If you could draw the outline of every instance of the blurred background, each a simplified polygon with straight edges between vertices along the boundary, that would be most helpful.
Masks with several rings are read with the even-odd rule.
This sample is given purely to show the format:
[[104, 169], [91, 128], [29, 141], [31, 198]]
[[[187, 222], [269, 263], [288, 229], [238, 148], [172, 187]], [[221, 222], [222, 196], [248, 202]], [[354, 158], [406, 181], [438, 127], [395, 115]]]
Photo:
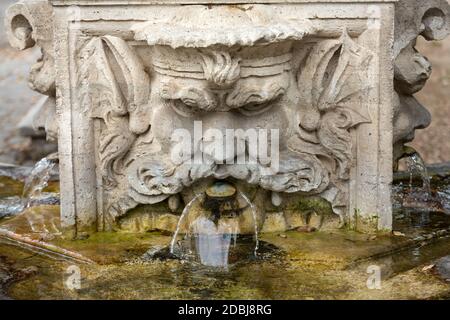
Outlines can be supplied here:
[[[36, 137], [32, 138], [26, 128], [27, 124], [24, 118], [31, 107], [42, 97], [28, 88], [27, 79], [30, 67], [39, 57], [39, 49], [34, 48], [23, 52], [10, 48], [4, 33], [3, 22], [4, 11], [15, 0], [0, 0], [0, 61], [0, 163], [29, 164], [45, 156], [48, 146], [39, 141], [36, 147]], [[433, 116], [433, 122], [429, 128], [417, 132], [416, 139], [411, 145], [419, 151], [426, 162], [430, 164], [450, 161], [450, 38], [441, 42], [428, 42], [421, 38], [418, 43], [417, 47], [419, 51], [429, 58], [433, 65], [433, 74], [426, 86], [417, 96], [422, 103], [426, 106]]]
[[426, 56], [433, 63], [433, 73], [424, 90], [417, 94], [419, 101], [431, 112], [433, 121], [430, 127], [417, 132], [416, 139], [411, 145], [415, 147], [421, 154], [427, 163], [437, 163], [450, 161], [450, 37], [441, 42], [430, 42], [426, 41], [421, 37], [417, 47], [420, 52]]

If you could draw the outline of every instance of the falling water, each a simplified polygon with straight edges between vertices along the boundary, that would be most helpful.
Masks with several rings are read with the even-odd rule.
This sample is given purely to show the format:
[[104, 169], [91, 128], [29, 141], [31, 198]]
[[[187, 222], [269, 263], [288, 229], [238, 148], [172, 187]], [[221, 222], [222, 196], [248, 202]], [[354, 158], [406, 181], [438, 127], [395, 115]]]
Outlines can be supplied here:
[[[195, 203], [205, 196], [202, 194], [196, 196], [186, 205], [178, 222], [177, 227], [170, 244], [170, 254], [185, 259], [192, 260], [196, 260], [205, 266], [222, 268], [226, 270], [233, 260], [237, 262], [241, 258], [248, 258], [249, 251], [256, 257], [259, 249], [259, 239], [257, 221], [257, 212], [254, 205], [245, 194], [239, 191], [239, 195], [248, 203], [252, 213], [254, 224], [254, 238], [249, 242], [246, 237], [237, 243], [239, 231], [238, 208], [234, 208], [231, 216], [222, 215], [223, 212], [219, 214], [222, 218], [218, 220], [214, 213], [210, 215], [209, 211], [201, 212], [195, 211], [196, 215], [194, 219], [188, 218], [190, 212]], [[186, 234], [181, 242], [177, 242], [181, 230], [188, 220], [189, 224], [186, 228]], [[249, 248], [250, 242], [254, 245]]]
[[[402, 206], [410, 215], [413, 225], [420, 227], [427, 225], [431, 222], [431, 218], [430, 214], [434, 212], [439, 212], [444, 213], [445, 209], [441, 200], [442, 200], [439, 193], [433, 191], [431, 187], [431, 180], [425, 163], [420, 154], [411, 148], [408, 148], [408, 155], [406, 158], [406, 164], [410, 177], [409, 188], [402, 198]], [[422, 186], [417, 187], [413, 185], [414, 175], [419, 175], [422, 182]]]
[[[229, 225], [226, 223], [220, 223], [218, 227], [212, 220], [205, 216], [199, 216], [192, 222], [191, 222], [186, 231], [188, 236], [185, 236], [184, 242], [187, 242], [189, 249], [192, 244], [191, 241], [195, 239], [195, 248], [202, 265], [213, 267], [220, 267], [227, 268], [228, 264], [228, 256], [232, 238], [236, 239], [238, 227]], [[182, 214], [178, 222], [177, 228], [172, 239], [170, 247], [170, 252], [173, 256], [175, 252], [175, 246], [182, 226], [195, 202], [199, 199], [203, 197], [203, 195], [196, 195], [187, 205], [184, 209]], [[182, 247], [180, 251], [183, 258], [186, 258]], [[188, 255], [192, 255], [192, 250], [189, 250]], [[188, 234], [193, 233], [192, 237]]]
[[54, 159], [44, 158], [36, 163], [30, 174], [26, 179], [22, 195], [22, 197], [9, 197], [0, 201], [0, 218], [4, 216], [14, 215], [22, 212], [26, 209], [32, 206], [34, 201], [46, 203], [48, 199], [44, 199], [42, 191], [46, 188], [51, 177], [51, 173], [57, 163]]
[[202, 194], [198, 195], [196, 195], [186, 206], [183, 211], [178, 222], [176, 230], [171, 241], [170, 249], [170, 253], [174, 255], [174, 250], [181, 227], [192, 206], [193, 206], [196, 201], [202, 197]]
[[229, 256], [232, 239], [237, 239], [238, 227], [237, 223], [234, 224], [220, 221], [218, 227], [212, 220], [205, 217], [198, 217], [191, 226], [193, 230], [196, 251], [200, 259], [201, 264], [206, 266], [227, 268], [229, 263]]
[[253, 217], [254, 224], [255, 230], [255, 248], [254, 253], [256, 257], [259, 247], [259, 235], [257, 219], [257, 212], [255, 206], [250, 200], [243, 192], [239, 191], [239, 193], [249, 205], [251, 209]]
[[406, 158], [406, 162], [410, 176], [410, 186], [412, 189], [413, 180], [412, 182], [414, 173], [418, 173], [421, 177], [423, 184], [422, 189], [426, 192], [427, 196], [431, 199], [432, 195], [431, 188], [431, 181], [428, 172], [427, 168], [423, 159], [418, 152], [413, 153], [413, 154]]
[[55, 161], [44, 158], [36, 164], [31, 172], [30, 176], [26, 179], [24, 188], [22, 196], [24, 208], [28, 208], [32, 205], [32, 200], [41, 196], [42, 192], [48, 185], [48, 183], [51, 177], [51, 173], [55, 166]]

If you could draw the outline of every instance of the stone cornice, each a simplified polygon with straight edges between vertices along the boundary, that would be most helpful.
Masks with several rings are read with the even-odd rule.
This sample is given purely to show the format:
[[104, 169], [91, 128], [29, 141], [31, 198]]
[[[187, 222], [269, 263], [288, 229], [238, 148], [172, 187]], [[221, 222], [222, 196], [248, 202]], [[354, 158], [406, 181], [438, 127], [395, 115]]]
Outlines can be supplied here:
[[55, 6], [68, 6], [72, 5], [87, 6], [99, 6], [122, 5], [152, 5], [150, 4], [159, 5], [188, 4], [208, 4], [212, 5], [229, 4], [279, 4], [326, 3], [346, 4], [355, 3], [394, 3], [400, 0], [261, 0], [257, 1], [233, 0], [220, 0], [216, 1], [206, 0], [48, 0]]

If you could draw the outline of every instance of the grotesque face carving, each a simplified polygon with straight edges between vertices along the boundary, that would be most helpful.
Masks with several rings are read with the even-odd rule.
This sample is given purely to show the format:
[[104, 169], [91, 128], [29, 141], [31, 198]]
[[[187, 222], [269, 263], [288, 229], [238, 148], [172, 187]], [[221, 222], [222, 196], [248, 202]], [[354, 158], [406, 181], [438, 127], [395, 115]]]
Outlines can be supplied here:
[[[320, 162], [313, 156], [290, 151], [286, 143], [294, 132], [299, 93], [292, 64], [292, 44], [288, 42], [268, 46], [255, 52], [254, 48], [224, 49], [173, 49], [156, 45], [152, 52], [154, 73], [150, 99], [151, 111], [146, 114], [146, 123], [151, 124], [153, 144], [158, 146], [158, 154], [152, 155], [158, 161], [150, 161], [145, 144], [130, 153], [130, 169], [128, 173], [132, 187], [141, 200], [142, 195], [152, 196], [162, 190], [169, 195], [177, 193], [197, 180], [208, 177], [223, 178], [233, 177], [277, 191], [321, 191], [328, 181]], [[173, 156], [179, 146], [174, 139], [181, 130], [192, 144], [183, 153], [182, 160], [176, 160]], [[211, 128], [216, 138], [220, 138], [223, 151], [219, 152], [210, 146], [218, 142], [207, 135]], [[253, 131], [257, 139], [258, 148], [252, 149], [254, 142], [250, 140]], [[201, 162], [194, 162], [200, 153]], [[240, 157], [248, 160], [243, 163], [239, 162]], [[266, 150], [257, 149], [263, 144]], [[230, 149], [230, 134], [233, 141]]]
[[[225, 137], [226, 130], [271, 129], [281, 130], [280, 134], [284, 137], [288, 134], [289, 126], [286, 108], [289, 103], [287, 95], [293, 76], [290, 64], [291, 54], [287, 53], [278, 56], [251, 60], [243, 58], [246, 52], [234, 53], [227, 51], [202, 51], [191, 50], [188, 54], [191, 59], [190, 69], [171, 66], [171, 61], [157, 61], [155, 65], [155, 84], [151, 99], [154, 107], [154, 111], [152, 120], [154, 136], [161, 142], [164, 151], [170, 151], [174, 131], [183, 128], [192, 132], [195, 121], [200, 122], [205, 129], [210, 128], [218, 129]], [[157, 49], [167, 53], [167, 48]], [[184, 54], [173, 51], [172, 54]], [[176, 74], [170, 68], [177, 69]], [[227, 159], [215, 159], [219, 162]]]
[[415, 131], [419, 129], [423, 129], [429, 126], [431, 122], [431, 116], [427, 109], [414, 98], [413, 95], [423, 89], [427, 81], [431, 75], [432, 67], [428, 59], [419, 53], [415, 48], [415, 39], [400, 52], [395, 62], [395, 89], [396, 91], [394, 103], [394, 158], [398, 159], [402, 156], [404, 144], [413, 141], [415, 137]]
[[91, 98], [95, 101], [92, 116], [102, 120], [102, 130], [99, 136], [99, 169], [105, 181], [105, 187], [115, 197], [108, 200], [107, 209], [112, 218], [122, 215], [138, 204], [155, 204], [181, 192], [196, 182], [209, 178], [224, 179], [231, 178], [277, 192], [324, 195], [342, 217], [346, 203], [346, 184], [353, 159], [351, 129], [364, 122], [370, 122], [364, 100], [370, 86], [367, 81], [368, 67], [373, 54], [357, 44], [345, 32], [340, 39], [326, 40], [299, 46], [298, 37], [302, 34], [294, 30], [291, 39], [274, 40], [272, 30], [256, 29], [255, 34], [273, 40], [247, 46], [234, 43], [195, 47], [178, 47], [158, 44], [147, 47], [139, 55], [123, 40], [110, 36], [93, 39], [83, 51], [100, 72], [87, 71]]
[[450, 32], [450, 23], [449, 6], [447, 1], [436, 0], [423, 2], [419, 1], [415, 2], [405, 0], [397, 2], [394, 52], [395, 56], [395, 79], [394, 84], [395, 88], [394, 103], [394, 165], [404, 154], [404, 145], [414, 139], [416, 130], [428, 127], [431, 122], [431, 116], [428, 111], [413, 95], [423, 89], [432, 72], [432, 66], [426, 57], [416, 50], [416, 41], [420, 35], [426, 40], [443, 40]]

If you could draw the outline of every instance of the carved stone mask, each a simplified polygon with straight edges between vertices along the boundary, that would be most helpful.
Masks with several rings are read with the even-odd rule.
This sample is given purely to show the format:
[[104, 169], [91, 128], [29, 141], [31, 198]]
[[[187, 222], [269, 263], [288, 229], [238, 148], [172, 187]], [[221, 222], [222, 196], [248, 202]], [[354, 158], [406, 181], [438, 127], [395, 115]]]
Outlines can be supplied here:
[[[92, 39], [82, 50], [83, 59], [93, 62], [84, 64], [87, 80], [90, 84], [89, 95], [93, 101], [92, 116], [102, 121], [99, 139], [99, 169], [103, 178], [106, 192], [111, 190], [106, 209], [113, 219], [124, 214], [138, 204], [155, 204], [181, 192], [195, 183], [208, 178], [224, 179], [231, 178], [275, 192], [321, 195], [331, 202], [336, 213], [343, 215], [348, 202], [346, 197], [350, 166], [353, 160], [351, 130], [362, 123], [371, 121], [364, 98], [371, 88], [367, 80], [368, 70], [373, 54], [352, 40], [344, 29], [340, 38], [305, 42], [305, 37], [316, 32], [308, 21], [299, 20], [270, 23], [270, 28], [258, 26], [257, 12], [252, 12], [255, 17], [250, 18], [240, 11], [232, 11], [233, 19], [241, 19], [241, 25], [248, 25], [246, 34], [234, 28], [224, 33], [213, 24], [204, 30], [194, 30], [178, 21], [167, 25], [152, 22], [140, 24], [133, 28], [135, 39], [143, 45], [133, 47], [118, 37], [106, 36]], [[217, 153], [212, 138], [222, 138], [226, 145], [222, 153]], [[192, 144], [187, 148], [180, 148], [179, 137], [188, 137]], [[227, 10], [216, 7], [217, 13], [208, 12], [207, 20], [217, 14], [228, 14]], [[251, 130], [256, 131], [258, 146], [248, 137]], [[230, 130], [235, 148], [228, 149]], [[261, 136], [266, 150], [260, 152]], [[235, 160], [241, 157], [248, 161], [242, 163]], [[210, 38], [207, 32], [215, 32]]]
[[[164, 161], [150, 161], [146, 147], [137, 148], [128, 155], [130, 166], [127, 174], [130, 184], [135, 192], [134, 197], [142, 200], [142, 194], [149, 196], [163, 189], [166, 194], [176, 194], [199, 179], [213, 177], [222, 179], [231, 177], [257, 184], [271, 190], [287, 191], [291, 189], [304, 192], [319, 191], [329, 182], [323, 176], [320, 161], [306, 154], [302, 155], [289, 150], [287, 142], [299, 124], [291, 120], [298, 111], [299, 93], [292, 61], [293, 42], [289, 41], [268, 45], [261, 51], [251, 47], [190, 49], [186, 48], [175, 49], [165, 46], [156, 46], [151, 50], [153, 73], [149, 107], [145, 119], [139, 119], [151, 126], [153, 144], [158, 146], [158, 158], [163, 157]], [[249, 149], [236, 147], [219, 152], [210, 145], [218, 142], [209, 140], [204, 130], [213, 129], [216, 136], [225, 137], [232, 131], [233, 145], [249, 145], [247, 131], [256, 129], [271, 133], [276, 132], [275, 142], [270, 134], [265, 136], [267, 145], [281, 163], [280, 172], [272, 172], [267, 176], [262, 170], [272, 164], [267, 162], [270, 151], [264, 152], [264, 160], [256, 153], [254, 163], [237, 163], [236, 158], [243, 156], [249, 158]], [[177, 146], [173, 139], [180, 130], [193, 138], [191, 146], [182, 155], [183, 161], [175, 161], [173, 155]], [[195, 139], [196, 123], [201, 124], [200, 141]], [[202, 159], [202, 163], [192, 163], [199, 153]], [[297, 177], [297, 181], [289, 182], [288, 175]], [[170, 173], [164, 178], [159, 175], [161, 171]], [[138, 118], [133, 116], [134, 111], [130, 111], [130, 118]], [[236, 136], [236, 132], [243, 132], [243, 136]], [[159, 176], [160, 182], [155, 182], [155, 176]]]
[[[201, 121], [204, 128], [213, 128], [218, 130], [225, 136], [226, 130], [271, 129], [279, 129], [283, 142], [289, 131], [289, 122], [285, 108], [296, 104], [296, 101], [290, 101], [286, 95], [289, 90], [296, 90], [295, 85], [291, 88], [290, 84], [295, 79], [291, 64], [291, 46], [284, 45], [267, 47], [268, 57], [246, 58], [253, 50], [241, 50], [233, 52], [225, 49], [221, 51], [211, 50], [172, 50], [168, 48], [158, 47], [154, 49], [155, 57], [154, 64], [155, 76], [151, 99], [154, 110], [152, 117], [153, 129], [154, 134], [160, 143], [164, 152], [171, 152], [173, 131], [183, 128], [192, 132], [195, 121]], [[172, 57], [177, 54], [181, 55], [181, 59], [169, 60], [163, 60], [164, 57]], [[286, 51], [274, 57], [270, 54], [278, 49]], [[191, 63], [186, 64], [183, 60], [188, 55]], [[233, 159], [215, 159], [219, 162]], [[235, 158], [236, 154], [231, 154], [227, 156]]]

